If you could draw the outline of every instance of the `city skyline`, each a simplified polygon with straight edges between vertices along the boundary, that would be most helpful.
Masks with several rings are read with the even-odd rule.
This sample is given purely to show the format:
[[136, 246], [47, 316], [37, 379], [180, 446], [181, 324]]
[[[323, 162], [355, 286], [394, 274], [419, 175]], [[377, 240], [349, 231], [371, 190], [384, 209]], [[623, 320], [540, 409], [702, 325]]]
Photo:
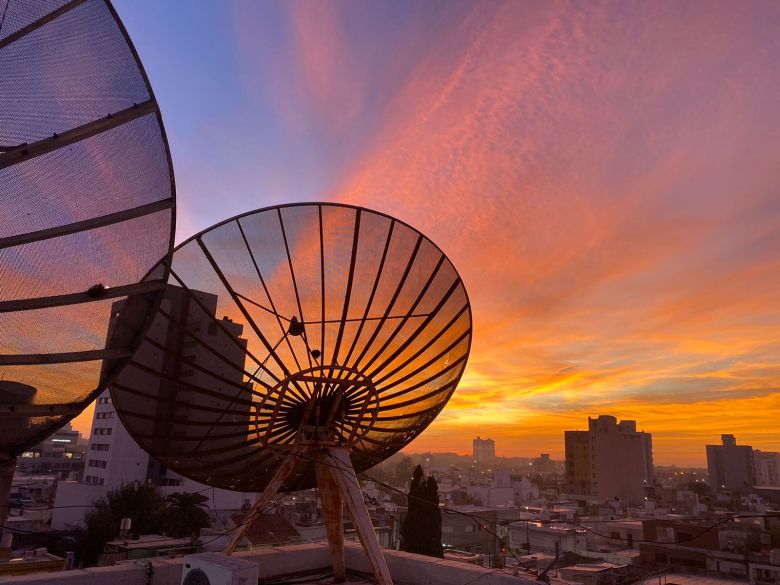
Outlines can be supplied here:
[[430, 236], [459, 267], [474, 308], [474, 347], [463, 381], [443, 413], [410, 449], [467, 451], [472, 437], [487, 432], [497, 441], [497, 454], [563, 453], [563, 431], [603, 412], [633, 420], [653, 435], [657, 462], [704, 464], [704, 446], [731, 432], [758, 449], [777, 450], [778, 376], [780, 210], [774, 180], [780, 133], [776, 102], [780, 79], [773, 57], [780, 52], [780, 6], [759, 2], [739, 6], [702, 4], [625, 6], [598, 2], [573, 13], [561, 5], [501, 4], [488, 11], [478, 4], [408, 5], [391, 11], [390, 4], [205, 4], [187, 12], [160, 3], [123, 1], [116, 4], [154, 85], [169, 135], [179, 194], [178, 241], [226, 216], [272, 203], [324, 199], [365, 205], [395, 215]]

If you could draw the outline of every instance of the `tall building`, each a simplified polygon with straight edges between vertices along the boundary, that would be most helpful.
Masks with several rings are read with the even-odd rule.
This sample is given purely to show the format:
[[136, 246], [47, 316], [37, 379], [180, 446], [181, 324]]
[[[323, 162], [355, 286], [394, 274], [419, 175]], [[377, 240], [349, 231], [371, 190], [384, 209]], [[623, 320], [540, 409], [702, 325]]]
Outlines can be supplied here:
[[490, 438], [482, 440], [479, 436], [473, 440], [473, 449], [472, 451], [473, 459], [481, 463], [484, 462], [492, 462], [495, 458], [495, 442]]
[[[198, 299], [196, 304], [180, 287], [168, 286], [160, 306], [160, 311], [146, 334], [154, 342], [139, 349], [132, 361], [144, 364], [142, 369], [129, 364], [114, 382], [115, 386], [156, 388], [150, 395], [161, 396], [164, 400], [152, 400], [140, 396], [134, 410], [147, 413], [152, 409], [166, 409], [162, 414], [172, 420], [169, 425], [150, 424], [148, 432], [158, 441], [171, 441], [181, 437], [179, 421], [214, 420], [208, 409], [222, 406], [217, 401], [228, 402], [236, 395], [235, 387], [243, 384], [243, 378], [246, 340], [241, 337], [243, 326], [225, 317], [219, 321], [216, 316], [218, 296], [198, 291], [190, 291]], [[52, 526], [58, 529], [72, 527], [80, 521], [84, 512], [73, 503], [90, 502], [105, 495], [110, 489], [137, 482], [149, 482], [160, 487], [165, 492], [175, 491], [200, 492], [212, 499], [212, 507], [225, 510], [238, 509], [254, 499], [253, 495], [212, 488], [186, 478], [160, 464], [139, 445], [120, 421], [109, 391], [105, 390], [96, 401], [82, 482], [61, 482], [58, 488]], [[240, 427], [248, 428], [250, 416], [238, 414], [233, 408], [231, 418]], [[187, 387], [181, 387], [171, 381], [183, 378], [187, 380]], [[148, 370], [168, 373], [165, 378], [148, 374]], [[119, 315], [122, 301], [114, 304], [112, 314]], [[210, 446], [219, 445], [220, 438], [204, 440]], [[195, 387], [209, 388], [210, 393], [199, 394]], [[107, 331], [110, 338], [115, 324], [112, 320]], [[223, 393], [227, 398], [213, 398]], [[252, 390], [247, 386], [247, 398]], [[184, 328], [175, 323], [186, 323]]]
[[636, 430], [636, 422], [631, 420], [618, 421], [616, 417], [603, 415], [596, 418], [588, 418], [588, 431], [565, 431], [566, 480], [566, 492], [573, 494], [586, 495], [602, 501], [617, 499], [631, 505], [638, 505], [644, 501], [645, 491], [653, 482], [652, 438], [650, 434]]
[[767, 452], [754, 449], [755, 485], [763, 487], [780, 487], [780, 453], [776, 452]]
[[737, 445], [733, 434], [721, 434], [722, 445], [706, 445], [709, 480], [710, 486], [714, 489], [740, 489], [752, 487], [755, 483], [754, 453], [751, 446], [743, 445]]
[[533, 463], [534, 471], [538, 473], [550, 473], [554, 471], [554, 464], [550, 457], [550, 454], [542, 453], [539, 458], [536, 458]]
[[[189, 294], [179, 287], [168, 285], [161, 306], [161, 310], [146, 335], [153, 343], [142, 346], [132, 360], [144, 365], [143, 370], [130, 363], [113, 383], [120, 388], [156, 388], [150, 395], [158, 396], [157, 401], [140, 396], [134, 410], [143, 411], [154, 408], [158, 415], [146, 430], [157, 441], [167, 444], [182, 436], [181, 427], [192, 429], [190, 425], [181, 425], [177, 422], [202, 419], [206, 423], [213, 419], [212, 409], [221, 407], [228, 399], [212, 398], [220, 393], [230, 397], [235, 395], [234, 385], [240, 386], [243, 382], [246, 340], [241, 338], [243, 326], [224, 318], [216, 325], [217, 295], [191, 290], [198, 303], [192, 302]], [[118, 419], [108, 390], [97, 399], [88, 449], [84, 483], [113, 487], [136, 481], [150, 481], [159, 486], [181, 486], [186, 480], [161, 465], [140, 447]], [[179, 385], [176, 381], [186, 379], [189, 387], [209, 388], [211, 395]], [[112, 314], [119, 315], [123, 301], [114, 304]], [[166, 377], [151, 375], [147, 371], [166, 372]], [[209, 439], [210, 447], [218, 446], [219, 438]], [[249, 425], [249, 408], [241, 424]], [[109, 338], [113, 329], [113, 321], [109, 326]], [[252, 395], [247, 385], [247, 399]], [[177, 324], [186, 322], [186, 328]], [[231, 420], [237, 418], [231, 412]]]
[[17, 460], [17, 472], [28, 475], [55, 475], [60, 479], [81, 479], [84, 464], [85, 444], [79, 432], [73, 429], [70, 422], [37, 445], [22, 453]]

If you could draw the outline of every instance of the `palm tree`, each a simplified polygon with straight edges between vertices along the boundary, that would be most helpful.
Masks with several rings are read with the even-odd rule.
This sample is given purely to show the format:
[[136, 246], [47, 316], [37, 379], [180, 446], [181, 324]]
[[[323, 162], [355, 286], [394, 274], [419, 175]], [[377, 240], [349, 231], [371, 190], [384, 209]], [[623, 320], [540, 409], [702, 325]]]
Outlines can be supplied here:
[[165, 525], [167, 534], [174, 537], [185, 537], [189, 536], [198, 537], [201, 529], [210, 526], [210, 519], [207, 504], [208, 498], [198, 493], [188, 493], [174, 492], [167, 497], [167, 509]]

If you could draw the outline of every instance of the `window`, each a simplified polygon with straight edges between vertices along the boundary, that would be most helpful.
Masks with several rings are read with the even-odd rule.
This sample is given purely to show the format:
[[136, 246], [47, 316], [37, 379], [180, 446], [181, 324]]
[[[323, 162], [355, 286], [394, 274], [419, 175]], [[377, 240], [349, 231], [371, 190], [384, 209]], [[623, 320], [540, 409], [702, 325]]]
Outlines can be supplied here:
[[88, 461], [88, 466], [97, 468], [104, 469], [107, 467], [107, 461], [101, 460], [96, 460], [92, 459]]
[[100, 412], [96, 414], [96, 419], [113, 419], [114, 417], [114, 413], [115, 412], [112, 411], [108, 412]]
[[110, 396], [105, 396], [107, 397], [99, 397], [97, 401], [98, 404], [109, 404], [111, 403], [111, 399]]
[[113, 428], [99, 427], [98, 427], [94, 429], [94, 434], [97, 435], [111, 435], [113, 431]]
[[174, 479], [167, 478], [160, 480], [160, 485], [163, 486], [180, 486], [182, 483], [182, 481], [178, 479]]
[[110, 444], [93, 443], [91, 446], [91, 450], [96, 451], [108, 451], [110, 446], [108, 445]]

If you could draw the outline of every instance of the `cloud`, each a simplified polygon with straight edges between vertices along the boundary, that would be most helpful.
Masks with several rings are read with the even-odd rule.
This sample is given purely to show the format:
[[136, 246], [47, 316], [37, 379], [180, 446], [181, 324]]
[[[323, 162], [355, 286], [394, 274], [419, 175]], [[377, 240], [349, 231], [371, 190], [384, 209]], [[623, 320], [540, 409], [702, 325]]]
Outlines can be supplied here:
[[[486, 433], [496, 425], [508, 424], [503, 440], [522, 450], [523, 425], [557, 438], [588, 410], [638, 413], [640, 426], [664, 428], [671, 404], [689, 414], [694, 407], [748, 418], [747, 406], [769, 401], [777, 387], [775, 373], [753, 353], [780, 333], [776, 250], [780, 248], [780, 234], [770, 151], [779, 151], [767, 138], [766, 123], [778, 132], [777, 116], [760, 123], [750, 109], [767, 106], [765, 92], [780, 85], [764, 47], [779, 45], [766, 26], [760, 26], [758, 45], [748, 30], [760, 15], [746, 11], [734, 17], [719, 9], [702, 21], [688, 8], [638, 8], [635, 15], [608, 3], [572, 10], [562, 5], [531, 6], [505, 2], [461, 13], [438, 30], [436, 48], [424, 55], [390, 96], [374, 138], [330, 192], [340, 199], [376, 207], [408, 219], [433, 238], [450, 255], [468, 286], [476, 318], [472, 362], [443, 419], [413, 446], [426, 445], [447, 433]], [[686, 445], [693, 431], [677, 417], [680, 457], [703, 459], [703, 444], [695, 457]], [[674, 442], [665, 439], [656, 446], [661, 459], [675, 456]], [[738, 370], [725, 364], [737, 354], [745, 362]], [[723, 419], [707, 413], [707, 424], [720, 425]], [[760, 431], [750, 430], [745, 439], [760, 438]], [[755, 86], [756, 93], [734, 88]]]
[[[470, 295], [474, 317], [474, 338], [469, 366], [448, 407], [411, 448], [468, 451], [474, 434], [494, 435], [501, 453], [562, 452], [564, 429], [585, 428], [588, 416], [607, 414], [636, 419], [640, 427], [654, 433], [656, 462], [703, 463], [705, 442], [716, 442], [719, 432], [734, 432], [741, 442], [779, 449], [775, 418], [779, 412], [777, 342], [780, 337], [780, 216], [776, 162], [780, 156], [780, 118], [777, 111], [780, 4], [758, 2], [740, 5], [701, 3], [672, 4], [485, 2], [321, 4], [252, 5], [233, 12], [239, 64], [249, 107], [235, 136], [268, 129], [275, 155], [249, 147], [229, 161], [230, 176], [203, 180], [247, 209], [257, 206], [257, 185], [269, 185], [288, 198], [326, 198], [365, 205], [407, 220], [443, 248], [461, 274]], [[201, 216], [192, 223], [212, 224]]]

